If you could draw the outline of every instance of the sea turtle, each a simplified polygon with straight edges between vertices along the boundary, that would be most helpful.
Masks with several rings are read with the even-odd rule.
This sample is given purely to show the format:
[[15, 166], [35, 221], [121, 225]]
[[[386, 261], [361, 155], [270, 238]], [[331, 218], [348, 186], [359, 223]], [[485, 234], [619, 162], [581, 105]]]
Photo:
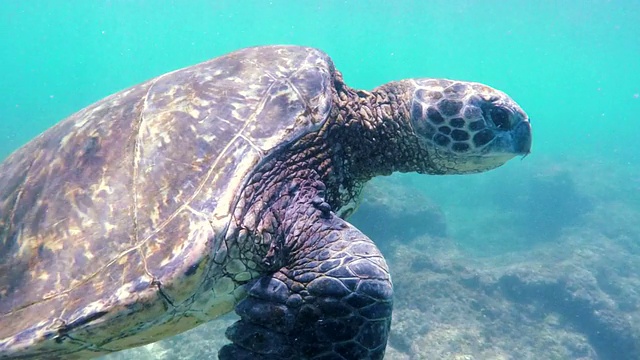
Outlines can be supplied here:
[[432, 174], [464, 174], [496, 168], [515, 156], [530, 153], [531, 129], [526, 113], [504, 93], [478, 83], [422, 78], [391, 82], [370, 91], [348, 88], [329, 56], [317, 49], [294, 46], [264, 46], [244, 49], [158, 77], [108, 97], [68, 117], [9, 156], [0, 166], [0, 358], [87, 358], [145, 344], [194, 327], [235, 309], [241, 319], [226, 331], [231, 343], [220, 350], [220, 359], [381, 359], [385, 351], [392, 310], [392, 284], [384, 258], [370, 239], [344, 220], [355, 210], [363, 184], [373, 177], [398, 171]]

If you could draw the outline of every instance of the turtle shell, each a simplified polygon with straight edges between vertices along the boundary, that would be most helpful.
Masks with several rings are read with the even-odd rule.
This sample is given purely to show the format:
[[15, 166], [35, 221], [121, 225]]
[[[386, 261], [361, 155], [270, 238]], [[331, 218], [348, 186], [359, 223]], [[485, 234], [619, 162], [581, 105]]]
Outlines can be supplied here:
[[[262, 160], [287, 144], [321, 126], [330, 112], [334, 70], [330, 57], [315, 49], [291, 46], [252, 47], [167, 74], [112, 95], [70, 116], [9, 156], [0, 166], [0, 353], [67, 354], [79, 351], [100, 353], [147, 343], [195, 326], [201, 319], [188, 319], [180, 314], [180, 304], [187, 304], [201, 285], [212, 258], [230, 253], [222, 238], [236, 200], [249, 176]], [[220, 301], [214, 303], [209, 318], [231, 310], [237, 296], [232, 286]]]

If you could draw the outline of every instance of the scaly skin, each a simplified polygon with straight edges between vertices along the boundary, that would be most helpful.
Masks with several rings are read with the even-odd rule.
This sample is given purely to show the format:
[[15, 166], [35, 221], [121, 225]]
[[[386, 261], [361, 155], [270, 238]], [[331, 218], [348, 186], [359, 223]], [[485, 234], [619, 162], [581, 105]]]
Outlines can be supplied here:
[[390, 325], [392, 305], [392, 288], [388, 268], [382, 255], [372, 241], [352, 226], [329, 211], [329, 205], [324, 202], [324, 184], [316, 181], [304, 181], [299, 186], [292, 186], [290, 190], [293, 200], [283, 215], [281, 228], [284, 236], [284, 250], [287, 264], [273, 273], [261, 278], [251, 286], [248, 297], [239, 304], [236, 310], [242, 319], [227, 330], [227, 336], [235, 343], [222, 348], [219, 359], [319, 359], [323, 358], [378, 359], [383, 357]]
[[349, 89], [327, 55], [316, 49], [291, 46], [269, 46], [243, 49], [209, 61], [163, 75], [95, 103], [64, 120], [8, 157], [0, 166], [0, 358], [84, 359], [156, 341], [189, 329], [236, 308], [242, 319], [227, 332], [233, 343], [221, 350], [220, 358], [379, 359], [384, 355], [392, 307], [392, 290], [388, 269], [373, 242], [344, 220], [355, 210], [362, 187], [372, 177], [397, 171], [436, 174], [461, 174], [489, 170], [530, 151], [531, 133], [527, 115], [505, 94], [481, 84], [438, 79], [411, 79], [389, 83], [370, 91]]
[[386, 264], [375, 244], [366, 236], [343, 220], [353, 211], [363, 185], [373, 177], [397, 171], [442, 174], [480, 172], [495, 168], [514, 156], [528, 154], [531, 142], [530, 127], [525, 114], [506, 95], [480, 84], [430, 79], [407, 80], [387, 84], [370, 92], [352, 90], [345, 85], [338, 72], [335, 79], [334, 106], [328, 123], [317, 132], [310, 133], [291, 145], [282, 155], [269, 161], [256, 171], [255, 179], [244, 191], [244, 214], [260, 214], [255, 217], [241, 215], [242, 227], [258, 229], [258, 234], [267, 234], [271, 244], [263, 259], [272, 271], [251, 284], [248, 295], [235, 309], [242, 318], [226, 332], [233, 344], [224, 347], [219, 354], [220, 359], [379, 359], [383, 357], [390, 326], [392, 306], [392, 287]]

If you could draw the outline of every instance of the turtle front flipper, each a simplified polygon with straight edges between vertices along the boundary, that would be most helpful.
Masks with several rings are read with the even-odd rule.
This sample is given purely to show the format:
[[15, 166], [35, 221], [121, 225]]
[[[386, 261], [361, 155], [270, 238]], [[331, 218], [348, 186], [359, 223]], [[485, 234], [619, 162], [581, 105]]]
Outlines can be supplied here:
[[392, 309], [392, 286], [387, 266], [381, 253], [372, 241], [360, 231], [330, 211], [330, 206], [323, 200], [324, 185], [317, 182], [298, 191], [291, 206], [287, 208], [282, 226], [285, 237], [284, 251], [288, 252], [287, 264], [274, 273], [262, 277], [250, 287], [247, 297], [237, 305], [236, 311], [242, 318], [227, 330], [227, 336], [233, 343], [221, 348], [219, 355], [220, 360], [241, 359], [383, 359], [390, 326]]

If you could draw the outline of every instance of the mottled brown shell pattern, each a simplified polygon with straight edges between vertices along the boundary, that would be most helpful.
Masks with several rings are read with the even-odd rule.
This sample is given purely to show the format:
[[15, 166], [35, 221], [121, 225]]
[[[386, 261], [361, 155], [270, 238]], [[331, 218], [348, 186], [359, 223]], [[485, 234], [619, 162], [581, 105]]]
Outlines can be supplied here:
[[72, 115], [9, 156], [0, 167], [0, 350], [36, 354], [84, 356], [130, 347], [179, 332], [231, 310], [242, 291], [231, 277], [247, 269], [234, 262], [235, 244], [223, 236], [238, 194], [259, 161], [285, 145], [322, 125], [331, 107], [331, 91], [334, 68], [327, 55], [317, 50], [299, 47], [272, 46], [246, 49], [161, 76], [104, 99]]

